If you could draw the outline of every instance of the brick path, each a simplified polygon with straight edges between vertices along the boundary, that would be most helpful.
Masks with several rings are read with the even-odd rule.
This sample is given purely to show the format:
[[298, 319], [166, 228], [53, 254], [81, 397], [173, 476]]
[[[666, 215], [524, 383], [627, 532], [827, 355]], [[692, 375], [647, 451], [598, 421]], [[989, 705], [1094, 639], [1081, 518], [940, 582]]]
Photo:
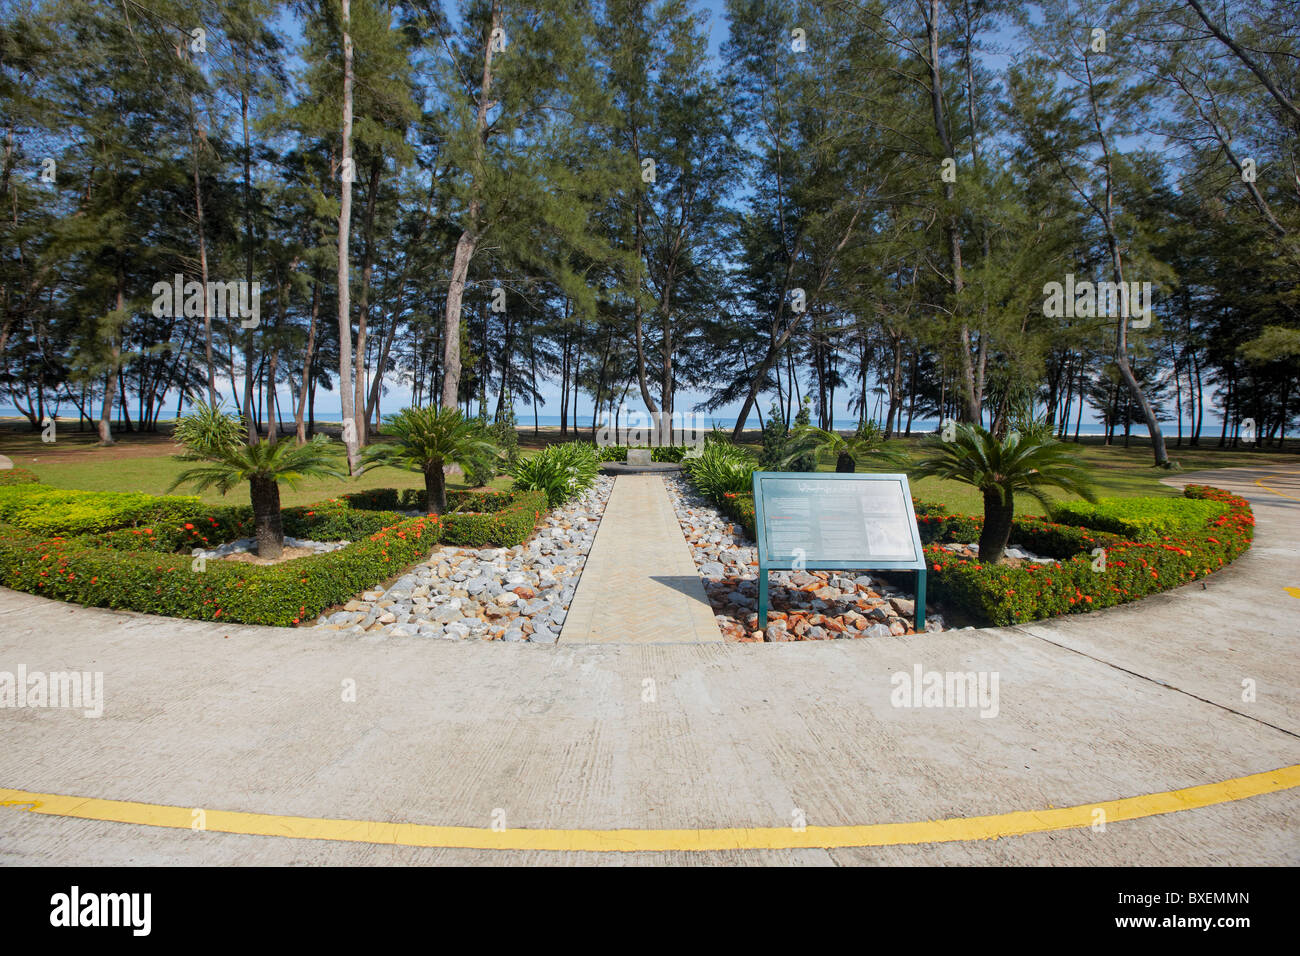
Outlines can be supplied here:
[[722, 638], [691, 554], [669, 500], [662, 478], [656, 475], [624, 475], [617, 478], [559, 638], [562, 643], [683, 643], [722, 642]]

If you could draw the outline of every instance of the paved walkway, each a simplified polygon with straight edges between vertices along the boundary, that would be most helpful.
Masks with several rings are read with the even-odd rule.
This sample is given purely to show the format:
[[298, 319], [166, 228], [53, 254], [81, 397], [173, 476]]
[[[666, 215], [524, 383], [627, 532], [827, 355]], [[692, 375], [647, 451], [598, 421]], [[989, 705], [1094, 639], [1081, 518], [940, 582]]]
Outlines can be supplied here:
[[[763, 645], [708, 643], [529, 646], [397, 639], [376, 643], [303, 631], [186, 622], [70, 606], [0, 590], [0, 669], [103, 671], [105, 703], [99, 720], [65, 709], [0, 710], [0, 800], [36, 809], [0, 806], [0, 864], [659, 863], [807, 864], [964, 863], [1129, 865], [1300, 864], [1300, 655], [1297, 650], [1300, 573], [1300, 474], [1274, 469], [1181, 476], [1230, 488], [1251, 497], [1259, 520], [1256, 546], [1232, 566], [1206, 580], [1131, 606], [1029, 626], [872, 640]], [[996, 717], [975, 709], [895, 707], [894, 676], [924, 670], [998, 673], [1001, 683]], [[1104, 831], [1091, 826], [1098, 805], [1108, 813]], [[1254, 698], [1242, 699], [1245, 679], [1255, 682]], [[646, 852], [597, 853], [611, 846]]]
[[617, 477], [559, 638], [564, 643], [697, 643], [723, 641], [694, 561], [661, 479], [658, 475], [624, 475]]

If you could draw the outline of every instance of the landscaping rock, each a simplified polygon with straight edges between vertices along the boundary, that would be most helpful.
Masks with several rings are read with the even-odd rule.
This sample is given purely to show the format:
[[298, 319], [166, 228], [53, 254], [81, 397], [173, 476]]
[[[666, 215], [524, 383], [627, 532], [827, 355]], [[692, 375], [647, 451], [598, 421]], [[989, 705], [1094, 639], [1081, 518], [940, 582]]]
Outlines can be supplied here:
[[333, 630], [348, 628], [347, 633], [387, 636], [398, 632], [449, 640], [492, 639], [555, 644], [615, 480], [601, 475], [592, 489], [541, 519], [539, 532], [526, 543], [512, 548], [466, 549], [439, 545], [420, 566], [396, 580], [387, 591], [374, 587], [347, 604], [346, 609], [320, 618], [313, 626]]

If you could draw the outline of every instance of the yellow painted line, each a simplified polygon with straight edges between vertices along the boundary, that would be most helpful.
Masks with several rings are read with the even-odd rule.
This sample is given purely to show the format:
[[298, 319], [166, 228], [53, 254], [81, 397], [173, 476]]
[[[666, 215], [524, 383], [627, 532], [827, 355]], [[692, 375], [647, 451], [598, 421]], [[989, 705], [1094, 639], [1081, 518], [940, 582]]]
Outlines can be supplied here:
[[[496, 831], [486, 828], [299, 817], [205, 809], [204, 830], [239, 834], [403, 846], [499, 850], [652, 852], [862, 847], [988, 840], [1033, 833], [1090, 827], [1099, 820], [1111, 823], [1206, 807], [1300, 787], [1300, 764], [1261, 773], [1183, 789], [1077, 806], [973, 817], [853, 826], [810, 826], [801, 831], [788, 827], [661, 830], [511, 829]], [[40, 814], [188, 830], [193, 828], [197, 813], [192, 808], [0, 789], [0, 803]]]
[[1294, 598], [1300, 599], [1300, 587], [1290, 587], [1288, 586], [1283, 589]]
[[[1258, 486], [1276, 495], [1295, 501], [1300, 501], [1300, 499], [1294, 496], [1278, 490], [1264, 483], [1263, 479], [1256, 479], [1254, 483]], [[1291, 477], [1279, 475], [1275, 477]], [[1275, 476], [1267, 476], [1271, 478]]]

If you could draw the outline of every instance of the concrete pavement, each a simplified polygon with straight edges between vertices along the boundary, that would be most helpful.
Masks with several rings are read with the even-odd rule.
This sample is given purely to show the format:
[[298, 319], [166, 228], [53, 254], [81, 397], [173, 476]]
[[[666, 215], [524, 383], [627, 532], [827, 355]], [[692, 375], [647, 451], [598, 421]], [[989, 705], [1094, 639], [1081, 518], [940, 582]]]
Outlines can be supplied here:
[[[305, 631], [216, 625], [73, 607], [0, 590], [0, 669], [103, 671], [105, 715], [97, 720], [66, 709], [0, 710], [0, 788], [184, 808], [264, 814], [287, 834], [323, 832], [289, 817], [426, 824], [430, 826], [581, 831], [862, 826], [1047, 810], [1200, 786], [1300, 764], [1300, 659], [1296, 646], [1300, 575], [1300, 469], [1183, 475], [1249, 496], [1258, 517], [1256, 546], [1234, 565], [1208, 579], [1125, 608], [1020, 627], [873, 640], [764, 645], [672, 644], [513, 645], [339, 638]], [[406, 846], [193, 830], [0, 808], [0, 863], [723, 863], [1295, 864], [1300, 861], [1300, 789], [1284, 789], [1172, 813], [1000, 839], [857, 847], [686, 851], [687, 837], [654, 852], [618, 853]], [[998, 674], [996, 717], [969, 707], [894, 707], [895, 678], [921, 670]], [[1242, 680], [1255, 681], [1256, 699], [1242, 700]]]

